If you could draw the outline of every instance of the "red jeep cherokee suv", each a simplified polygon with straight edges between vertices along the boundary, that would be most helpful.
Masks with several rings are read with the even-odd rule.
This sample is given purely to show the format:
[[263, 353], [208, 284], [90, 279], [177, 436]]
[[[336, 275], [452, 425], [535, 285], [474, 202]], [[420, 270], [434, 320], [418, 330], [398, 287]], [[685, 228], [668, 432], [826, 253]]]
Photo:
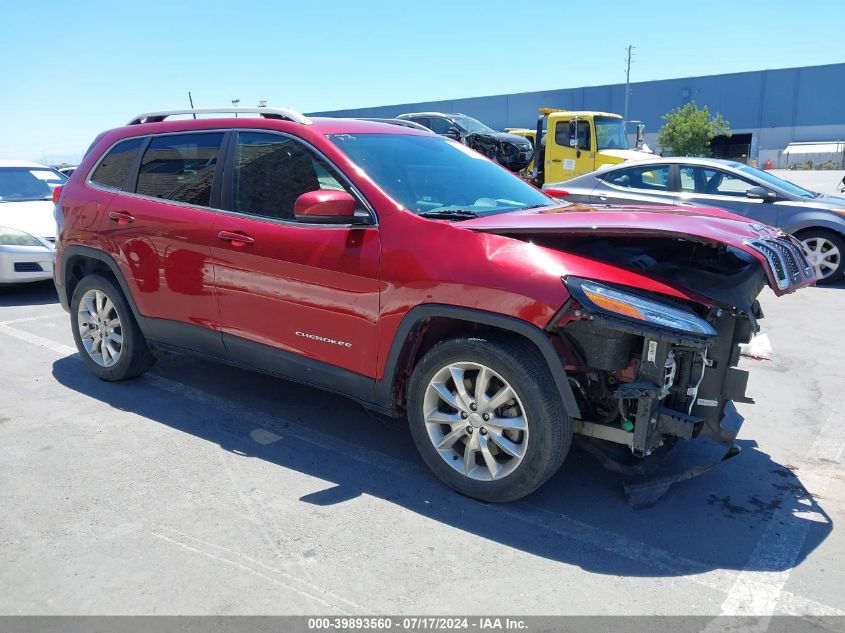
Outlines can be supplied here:
[[291, 110], [263, 109], [216, 110], [214, 118], [172, 119], [209, 110], [148, 113], [99, 136], [61, 193], [55, 210], [59, 227], [55, 282], [81, 357], [96, 376], [111, 381], [133, 378], [150, 368], [162, 351], [186, 352], [266, 372], [345, 395], [376, 411], [407, 418], [421, 456], [440, 479], [460, 492], [483, 500], [508, 501], [530, 493], [557, 472], [575, 436], [596, 446], [621, 446], [640, 459], [659, 453], [677, 441], [705, 435], [731, 448], [742, 421], [730, 401], [745, 400], [746, 373], [736, 368], [739, 343], [748, 341], [762, 315], [756, 297], [766, 283], [779, 295], [813, 283], [813, 273], [795, 240], [773, 229], [718, 210], [585, 207], [558, 202], [467, 147], [440, 136], [388, 124], [348, 119], [308, 118]]

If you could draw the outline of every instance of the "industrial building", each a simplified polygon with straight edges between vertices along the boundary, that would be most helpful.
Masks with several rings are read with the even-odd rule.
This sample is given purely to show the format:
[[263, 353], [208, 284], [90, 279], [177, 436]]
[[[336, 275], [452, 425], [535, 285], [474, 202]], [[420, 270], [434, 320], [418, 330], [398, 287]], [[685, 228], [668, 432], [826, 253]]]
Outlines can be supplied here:
[[[845, 63], [829, 65], [747, 72], [630, 83], [628, 120], [645, 122], [647, 144], [656, 149], [656, 135], [663, 123], [661, 116], [691, 100], [720, 114], [730, 123], [732, 137], [714, 139], [714, 155], [733, 158], [762, 166], [769, 160], [774, 167], [800, 167], [800, 153], [815, 158], [815, 163], [843, 161], [845, 157], [826, 152], [832, 145], [814, 147], [798, 146], [799, 151], [784, 152], [791, 143], [833, 143], [832, 147], [845, 148], [839, 141], [845, 140]], [[508, 127], [535, 127], [537, 108], [544, 107], [623, 113], [625, 84], [607, 85], [379, 106], [315, 113], [324, 115], [358, 117], [391, 117], [405, 112], [422, 111], [460, 112], [476, 118], [500, 131]]]

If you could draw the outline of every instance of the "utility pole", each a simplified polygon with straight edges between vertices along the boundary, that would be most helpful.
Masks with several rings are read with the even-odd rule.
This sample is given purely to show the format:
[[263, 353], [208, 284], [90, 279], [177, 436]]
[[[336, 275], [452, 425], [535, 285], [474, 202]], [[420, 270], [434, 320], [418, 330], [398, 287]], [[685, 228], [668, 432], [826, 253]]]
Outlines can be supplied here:
[[624, 111], [623, 117], [626, 122], [628, 120], [628, 116], [629, 94], [630, 72], [632, 60], [632, 52], [635, 47], [629, 44], [627, 48], [626, 67], [626, 79], [625, 88]]

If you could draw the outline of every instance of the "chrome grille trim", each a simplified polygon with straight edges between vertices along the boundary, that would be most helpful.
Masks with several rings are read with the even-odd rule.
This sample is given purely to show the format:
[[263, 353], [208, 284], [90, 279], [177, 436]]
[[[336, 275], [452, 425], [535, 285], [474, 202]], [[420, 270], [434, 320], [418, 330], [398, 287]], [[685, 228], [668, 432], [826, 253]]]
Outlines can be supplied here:
[[787, 235], [787, 239], [791, 244], [796, 252], [799, 264], [803, 269], [805, 277], [809, 278], [814, 277], [815, 274], [806, 257], [803, 245], [798, 239], [791, 235]]
[[793, 284], [800, 284], [804, 278], [813, 278], [813, 272], [809, 265], [801, 247], [791, 236], [787, 236], [783, 239], [775, 238], [764, 238], [746, 241], [745, 244], [762, 254], [766, 259], [775, 278], [779, 289], [784, 290], [788, 288]]

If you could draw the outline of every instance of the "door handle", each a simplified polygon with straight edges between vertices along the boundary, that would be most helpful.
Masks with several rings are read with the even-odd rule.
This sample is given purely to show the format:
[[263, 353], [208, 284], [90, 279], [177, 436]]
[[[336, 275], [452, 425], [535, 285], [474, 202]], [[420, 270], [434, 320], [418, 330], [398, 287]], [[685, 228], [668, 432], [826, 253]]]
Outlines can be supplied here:
[[110, 220], [116, 222], [120, 225], [126, 225], [131, 223], [135, 221], [135, 219], [132, 215], [125, 211], [111, 211], [107, 214]]
[[218, 234], [218, 238], [229, 243], [234, 247], [242, 247], [246, 245], [254, 243], [254, 239], [245, 234], [239, 232], [225, 231], [220, 231]]

